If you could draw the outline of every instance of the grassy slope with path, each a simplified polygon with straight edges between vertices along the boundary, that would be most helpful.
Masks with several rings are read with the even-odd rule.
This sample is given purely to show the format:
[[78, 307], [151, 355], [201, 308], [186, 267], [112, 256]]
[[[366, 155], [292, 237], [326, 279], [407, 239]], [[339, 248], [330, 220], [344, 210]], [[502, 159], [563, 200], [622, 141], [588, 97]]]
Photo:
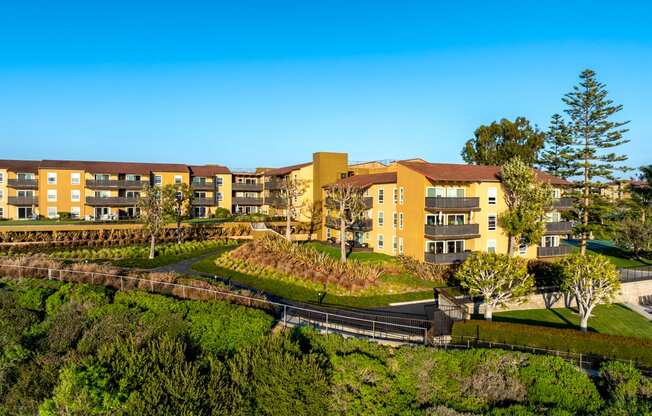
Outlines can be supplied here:
[[[595, 309], [592, 316], [589, 320], [589, 329], [596, 332], [605, 334], [645, 338], [652, 338], [652, 323], [634, 311], [620, 304], [612, 305], [598, 305]], [[555, 308], [500, 312], [494, 314], [493, 320], [497, 322], [507, 322], [532, 325], [536, 325], [568, 329], [566, 328], [579, 329], [579, 316], [575, 310], [568, 308]]]
[[151, 269], [169, 265], [211, 253], [216, 253], [220, 254], [229, 249], [235, 248], [232, 246], [230, 247], [208, 248], [191, 252], [174, 255], [160, 255], [151, 260], [147, 258], [140, 258], [116, 260], [111, 260], [110, 263], [116, 266], [123, 267], [147, 269]]
[[[319, 292], [303, 286], [273, 279], [265, 279], [215, 265], [216, 254], [192, 265], [194, 270], [228, 278], [243, 284], [277, 296], [292, 300], [316, 303], [319, 299]], [[323, 304], [338, 306], [343, 306], [365, 308], [385, 306], [391, 303], [428, 299], [432, 299], [433, 295], [432, 288], [438, 284], [418, 279], [410, 275], [383, 275], [380, 280], [387, 282], [399, 282], [424, 289], [416, 292], [386, 295], [360, 296], [338, 296], [326, 294], [322, 301]], [[361, 261], [381, 262], [388, 261], [394, 261], [392, 257], [377, 253], [358, 252], [352, 253], [349, 258]], [[339, 257], [339, 250], [319, 243], [308, 243], [311, 247], [323, 251], [332, 256]]]
[[[588, 242], [587, 247], [587, 251], [593, 253], [604, 255], [617, 267], [621, 268], [647, 266], [652, 265], [652, 259], [641, 259], [635, 258], [626, 252], [615, 246], [611, 240], [593, 240]], [[579, 248], [579, 241], [574, 240], [563, 242], [576, 248]]]

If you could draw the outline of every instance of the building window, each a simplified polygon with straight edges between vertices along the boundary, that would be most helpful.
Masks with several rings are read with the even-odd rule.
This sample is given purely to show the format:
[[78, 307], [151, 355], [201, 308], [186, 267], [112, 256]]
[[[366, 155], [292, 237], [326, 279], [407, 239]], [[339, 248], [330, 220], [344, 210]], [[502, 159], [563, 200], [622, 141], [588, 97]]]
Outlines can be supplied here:
[[80, 207], [71, 207], [71, 212], [70, 210], [71, 218], [80, 218], [80, 216], [81, 210], [80, 212]]
[[403, 213], [399, 213], [399, 229], [401, 229], [402, 230], [404, 226], [404, 217]]
[[48, 184], [55, 185], [57, 182], [57, 173], [52, 172], [48, 172], [47, 175], [47, 182]]
[[183, 180], [182, 176], [176, 175], [174, 178], [174, 183], [176, 184], [180, 184], [184, 181]]
[[162, 176], [158, 175], [154, 176], [154, 185], [157, 186], [161, 186], [162, 184]]
[[71, 200], [76, 202], [80, 201], [80, 191], [78, 190], [72, 190], [71, 193]]
[[221, 186], [223, 183], [223, 178], [221, 177], [216, 177], [216, 182], [218, 186]]
[[378, 192], [378, 202], [379, 204], [383, 204], [384, 202], [384, 191], [383, 189], [379, 189]]
[[519, 254], [521, 255], [525, 255], [527, 252], [528, 244], [527, 246], [526, 240], [522, 238], [519, 242]]
[[4, 182], [4, 173], [0, 172], [0, 184], [3, 184]]
[[56, 218], [58, 217], [57, 208], [55, 207], [48, 207], [47, 211], [48, 213], [48, 218]]
[[216, 197], [217, 195], [217, 201], [222, 201], [223, 199], [223, 197], [221, 192], [217, 192]]
[[405, 188], [401, 187], [399, 193], [399, 203], [402, 204], [404, 203], [404, 189]]
[[496, 205], [497, 201], [497, 189], [495, 188], [489, 188], [488, 191], [488, 204], [491, 205]]
[[383, 235], [378, 235], [378, 241], [377, 245], [379, 249], [385, 248], [384, 247], [384, 240]]
[[384, 225], [384, 213], [381, 211], [379, 211], [378, 214], [378, 226], [381, 227]]
[[494, 239], [490, 239], [488, 240], [487, 241], [487, 252], [490, 253], [496, 253], [496, 240]]
[[396, 252], [398, 248], [397, 236], [393, 236], [392, 240], [393, 246], [393, 251]]
[[80, 173], [72, 173], [71, 176], [71, 184], [74, 185], [79, 185], [81, 181], [81, 178]]
[[398, 224], [398, 214], [395, 212], [393, 212], [393, 228], [396, 229]]
[[398, 200], [398, 192], [396, 187], [394, 187], [393, 190], [393, 203], [396, 204], [397, 204]]
[[488, 231], [494, 231], [496, 230], [497, 222], [497, 218], [496, 214], [489, 214], [488, 217]]
[[2, 207], [0, 207], [0, 218], [4, 218], [4, 208]]
[[47, 190], [47, 200], [50, 201], [57, 201], [57, 191], [55, 190], [49, 189], [51, 190]]
[[447, 219], [448, 225], [463, 225], [465, 222], [465, 215], [463, 214], [448, 214]]
[[399, 248], [399, 254], [403, 254], [404, 253], [404, 249], [403, 238], [401, 237], [399, 237], [399, 245], [398, 250]]
[[4, 192], [1, 188], [0, 190], [0, 202], [3, 202], [4, 198]]

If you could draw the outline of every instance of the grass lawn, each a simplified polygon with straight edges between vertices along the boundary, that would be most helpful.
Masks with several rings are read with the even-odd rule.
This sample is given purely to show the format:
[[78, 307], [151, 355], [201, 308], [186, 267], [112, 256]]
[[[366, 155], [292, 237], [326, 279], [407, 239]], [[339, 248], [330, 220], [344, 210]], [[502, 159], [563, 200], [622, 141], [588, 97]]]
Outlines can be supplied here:
[[[604, 334], [646, 338], [652, 338], [652, 323], [634, 311], [621, 304], [612, 305], [599, 305], [594, 309], [593, 316], [588, 320], [589, 330]], [[567, 308], [556, 308], [554, 309], [542, 309], [500, 312], [494, 314], [493, 320], [497, 322], [506, 322], [562, 328], [570, 328], [579, 329], [579, 316], [575, 310]]]
[[210, 253], [215, 253], [218, 255], [234, 247], [221, 247], [217, 248], [213, 247], [186, 253], [174, 255], [160, 255], [151, 260], [147, 258], [141, 258], [117, 260], [108, 261], [113, 265], [121, 267], [149, 269], [160, 267], [201, 256]]
[[[395, 259], [391, 256], [382, 253], [366, 252], [352, 252], [347, 258], [365, 262], [395, 262]], [[340, 248], [318, 242], [306, 243], [306, 246], [325, 253], [331, 257], [336, 259], [340, 259]]]
[[[216, 254], [194, 264], [192, 269], [230, 279], [256, 289], [287, 299], [312, 303], [319, 303], [319, 291], [296, 284], [275, 279], [267, 279], [221, 267], [215, 264]], [[389, 303], [429, 299], [433, 297], [432, 287], [438, 286], [432, 282], [428, 282], [409, 276], [384, 276], [380, 279], [388, 283], [399, 282], [424, 289], [413, 292], [397, 294], [362, 296], [337, 296], [326, 293], [321, 303], [326, 305], [365, 308], [385, 306]]]
[[[605, 256], [617, 267], [622, 268], [644, 266], [652, 265], [652, 259], [638, 259], [633, 257], [628, 253], [615, 246], [611, 240], [592, 240], [587, 242], [587, 251]], [[569, 240], [565, 243], [579, 248], [579, 240]]]

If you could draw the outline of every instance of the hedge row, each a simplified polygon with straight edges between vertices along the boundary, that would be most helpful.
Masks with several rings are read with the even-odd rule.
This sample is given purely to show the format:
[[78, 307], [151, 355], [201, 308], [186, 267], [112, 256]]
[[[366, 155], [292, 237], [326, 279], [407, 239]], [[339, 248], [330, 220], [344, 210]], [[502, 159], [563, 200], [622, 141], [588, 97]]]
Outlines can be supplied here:
[[585, 333], [570, 329], [559, 329], [511, 323], [479, 321], [467, 321], [465, 322], [456, 322], [453, 326], [452, 337], [462, 337], [473, 338], [481, 341], [501, 343], [554, 350], [559, 351], [624, 360], [631, 360], [642, 366], [652, 368], [652, 340], [639, 338], [617, 336], [594, 333]]

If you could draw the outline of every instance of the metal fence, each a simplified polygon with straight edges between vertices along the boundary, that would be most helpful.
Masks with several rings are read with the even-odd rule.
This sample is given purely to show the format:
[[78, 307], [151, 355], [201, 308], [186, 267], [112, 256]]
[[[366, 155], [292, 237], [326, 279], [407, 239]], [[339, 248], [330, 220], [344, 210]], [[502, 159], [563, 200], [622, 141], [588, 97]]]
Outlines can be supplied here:
[[430, 337], [428, 332], [430, 328], [428, 321], [409, 320], [399, 317], [372, 315], [341, 311], [335, 312], [310, 308], [272, 301], [211, 288], [162, 281], [127, 275], [121, 275], [66, 269], [57, 269], [7, 264], [0, 264], [0, 275], [15, 278], [44, 278], [69, 282], [102, 285], [121, 290], [139, 289], [154, 293], [170, 295], [180, 298], [198, 300], [226, 300], [247, 306], [265, 310], [287, 325], [293, 326], [302, 325], [309, 325], [326, 332], [335, 332], [345, 335], [372, 339], [405, 343], [427, 344]]
[[620, 281], [624, 283], [631, 282], [636, 282], [648, 280], [652, 280], [652, 266], [639, 266], [641, 267], [623, 268], [619, 269], [620, 277]]

